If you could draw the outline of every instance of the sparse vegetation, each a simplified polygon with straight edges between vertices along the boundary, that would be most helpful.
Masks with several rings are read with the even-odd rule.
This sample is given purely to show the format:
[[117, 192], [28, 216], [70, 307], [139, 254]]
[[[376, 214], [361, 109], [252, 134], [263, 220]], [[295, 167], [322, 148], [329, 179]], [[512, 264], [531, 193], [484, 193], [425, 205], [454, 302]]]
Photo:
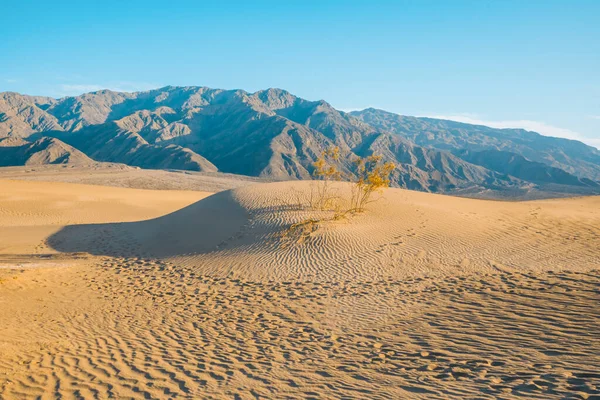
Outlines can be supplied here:
[[340, 149], [336, 146], [324, 151], [314, 164], [313, 177], [317, 179], [316, 184], [316, 189], [311, 191], [310, 205], [317, 210], [332, 210], [344, 214], [362, 212], [370, 202], [374, 201], [373, 194], [379, 190], [390, 185], [390, 176], [395, 168], [395, 164], [391, 162], [384, 163], [381, 155], [372, 155], [365, 158], [357, 157], [354, 162], [356, 169], [356, 178], [345, 179], [353, 183], [350, 198], [342, 198], [332, 187], [330, 182], [343, 180], [343, 175], [337, 166], [340, 156]]
[[309, 202], [310, 208], [321, 211], [330, 210], [336, 210], [339, 206], [339, 197], [336, 191], [331, 185], [332, 181], [341, 181], [342, 175], [336, 165], [339, 162], [340, 150], [338, 146], [330, 148], [322, 153], [320, 157], [313, 164], [314, 170], [312, 175], [315, 179], [311, 187]]
[[376, 200], [372, 196], [380, 190], [390, 185], [390, 176], [395, 168], [395, 164], [390, 162], [383, 162], [383, 157], [379, 155], [372, 155], [365, 158], [358, 158], [354, 161], [356, 169], [356, 177], [350, 177], [346, 180], [352, 183], [350, 194], [345, 196], [340, 194], [332, 183], [336, 181], [342, 181], [344, 177], [337, 165], [340, 158], [340, 150], [338, 146], [328, 148], [313, 164], [314, 168], [313, 175], [314, 179], [310, 191], [307, 204], [303, 202], [299, 193], [296, 194], [296, 201], [299, 208], [317, 211], [333, 211], [333, 215], [325, 218], [316, 218], [312, 217], [293, 224], [283, 233], [283, 237], [294, 237], [299, 242], [303, 241], [315, 231], [320, 223], [342, 219], [353, 214], [365, 211], [367, 205]]
[[383, 163], [381, 155], [372, 155], [365, 158], [358, 158], [355, 162], [357, 169], [357, 178], [353, 185], [350, 206], [350, 212], [359, 212], [364, 211], [366, 205], [373, 201], [372, 195], [379, 190], [390, 185], [390, 176], [395, 168], [395, 164], [391, 162]]

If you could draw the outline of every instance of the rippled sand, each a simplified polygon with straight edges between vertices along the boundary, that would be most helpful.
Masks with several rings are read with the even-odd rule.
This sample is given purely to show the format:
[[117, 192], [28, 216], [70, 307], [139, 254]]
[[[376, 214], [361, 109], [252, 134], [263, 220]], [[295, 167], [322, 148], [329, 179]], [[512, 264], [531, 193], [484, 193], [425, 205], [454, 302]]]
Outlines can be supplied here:
[[281, 236], [291, 224], [316, 215], [293, 206], [298, 193], [310, 191], [310, 182], [256, 184], [207, 197], [209, 193], [140, 190], [59, 183], [0, 181], [0, 354], [0, 398], [374, 398], [594, 398], [600, 394], [600, 197], [510, 203], [464, 199], [391, 189], [365, 213], [346, 220], [320, 223], [308, 237]]

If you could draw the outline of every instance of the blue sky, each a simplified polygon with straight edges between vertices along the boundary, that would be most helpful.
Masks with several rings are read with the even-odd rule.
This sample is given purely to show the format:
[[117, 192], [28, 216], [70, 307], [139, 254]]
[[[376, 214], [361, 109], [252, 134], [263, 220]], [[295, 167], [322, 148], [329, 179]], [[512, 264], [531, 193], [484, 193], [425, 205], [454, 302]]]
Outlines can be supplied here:
[[502, 127], [517, 126], [556, 136], [575, 138], [600, 147], [600, 1], [505, 0], [499, 1], [291, 1], [56, 1], [3, 0], [0, 16], [0, 90], [58, 97], [106, 88], [129, 91], [143, 90], [168, 85], [196, 85], [253, 91], [276, 86], [311, 100], [324, 99], [343, 111], [372, 106], [407, 115], [435, 116]]

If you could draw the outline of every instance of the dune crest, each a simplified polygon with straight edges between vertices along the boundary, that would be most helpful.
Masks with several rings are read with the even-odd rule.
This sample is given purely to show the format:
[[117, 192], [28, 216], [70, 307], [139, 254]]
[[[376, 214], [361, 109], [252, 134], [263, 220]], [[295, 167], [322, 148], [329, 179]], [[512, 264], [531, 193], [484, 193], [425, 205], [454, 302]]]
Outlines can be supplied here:
[[[368, 211], [345, 220], [324, 222], [301, 244], [282, 236], [290, 225], [309, 218], [326, 218], [328, 213], [300, 210], [293, 205], [297, 198], [310, 192], [311, 182], [283, 182], [253, 185], [219, 193], [170, 214], [148, 221], [66, 227], [49, 238], [48, 244], [60, 252], [86, 252], [98, 255], [159, 258], [182, 265], [195, 267], [202, 273], [223, 277], [232, 275], [246, 279], [311, 279], [334, 280], [437, 275], [504, 270], [544, 270], [568, 267], [577, 270], [599, 262], [600, 232], [600, 197], [537, 201], [513, 203], [467, 199], [388, 188], [378, 201], [370, 205]], [[349, 189], [348, 184], [338, 184], [336, 189], [343, 196]]]

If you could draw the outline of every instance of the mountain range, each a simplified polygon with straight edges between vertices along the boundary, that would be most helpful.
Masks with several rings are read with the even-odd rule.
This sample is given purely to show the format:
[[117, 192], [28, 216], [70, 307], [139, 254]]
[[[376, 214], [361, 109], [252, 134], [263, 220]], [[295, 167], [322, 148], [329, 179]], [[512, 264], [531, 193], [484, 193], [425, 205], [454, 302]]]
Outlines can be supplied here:
[[127, 93], [105, 90], [58, 99], [8, 92], [0, 93], [0, 166], [55, 164], [85, 165], [96, 162], [121, 163], [142, 168], [221, 172], [263, 177], [275, 180], [310, 179], [313, 163], [324, 150], [335, 144], [341, 151], [339, 167], [348, 177], [353, 175], [354, 159], [375, 153], [398, 165], [392, 176], [393, 185], [422, 191], [464, 194], [492, 193], [522, 193], [534, 190], [549, 193], [600, 194], [600, 151], [577, 141], [550, 137], [519, 129], [499, 129], [438, 119], [404, 116], [372, 108], [348, 113], [337, 110], [325, 101], [308, 101], [281, 89], [268, 89], [251, 93], [241, 90], [226, 90], [203, 87], [167, 87], [148, 91]]

